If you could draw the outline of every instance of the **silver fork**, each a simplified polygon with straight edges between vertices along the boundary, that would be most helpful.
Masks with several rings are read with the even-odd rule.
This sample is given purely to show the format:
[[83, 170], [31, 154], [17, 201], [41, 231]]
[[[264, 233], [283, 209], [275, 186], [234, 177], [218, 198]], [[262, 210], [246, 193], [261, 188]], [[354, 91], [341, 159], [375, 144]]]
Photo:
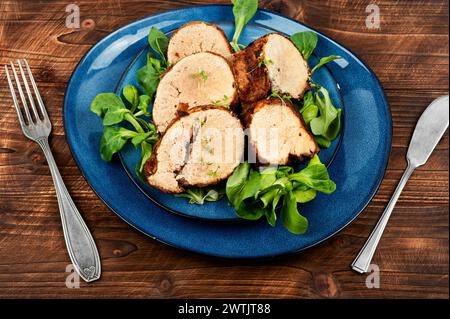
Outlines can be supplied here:
[[[52, 127], [50, 120], [32, 74], [31, 70], [25, 58], [24, 63], [35, 95], [36, 101], [39, 106], [40, 114], [38, 111], [20, 60], [17, 61], [20, 73], [28, 98], [27, 102], [14, 64], [10, 61], [10, 65], [21, 101], [25, 115], [26, 121], [20, 107], [13, 83], [7, 65], [5, 65], [6, 74], [12, 97], [18, 116], [20, 125], [25, 136], [39, 144], [47, 160], [55, 187], [66, 245], [73, 265], [80, 277], [87, 282], [91, 282], [100, 278], [101, 270], [100, 260], [97, 248], [91, 234], [76, 207], [62, 179], [51, 151], [48, 141], [48, 137], [51, 131]], [[28, 103], [31, 105], [31, 113]]]

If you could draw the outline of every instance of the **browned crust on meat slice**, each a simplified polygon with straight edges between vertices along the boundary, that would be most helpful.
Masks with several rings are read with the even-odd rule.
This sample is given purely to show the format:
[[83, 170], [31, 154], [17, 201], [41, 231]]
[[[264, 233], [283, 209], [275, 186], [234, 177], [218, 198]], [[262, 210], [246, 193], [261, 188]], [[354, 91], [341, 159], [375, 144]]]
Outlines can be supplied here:
[[[279, 33], [270, 33], [256, 40], [245, 49], [233, 55], [233, 67], [238, 88], [239, 98], [244, 105], [248, 104], [252, 104], [267, 97], [270, 93], [272, 89], [272, 85], [270, 80], [269, 71], [265, 63], [274, 63], [270, 59], [268, 62], [264, 56], [266, 45], [270, 37], [274, 35], [278, 35], [284, 38], [288, 41], [292, 43], [290, 39]], [[311, 88], [308, 82], [304, 90], [300, 95], [300, 97]], [[308, 65], [305, 60], [305, 65], [309, 79], [311, 73]], [[304, 59], [302, 54], [298, 52], [299, 55]], [[242, 108], [245, 112], [245, 107]]]
[[180, 186], [180, 190], [176, 192], [172, 191], [173, 190], [166, 189], [162, 186], [158, 184], [152, 184], [148, 178], [148, 177], [152, 175], [156, 172], [157, 168], [157, 158], [159, 146], [161, 141], [161, 136], [160, 138], [157, 142], [153, 147], [152, 153], [150, 157], [144, 165], [144, 174], [149, 185], [154, 187], [165, 193], [171, 194], [175, 194], [184, 192], [184, 188], [183, 190]]
[[156, 171], [156, 162], [157, 152], [161, 139], [159, 139], [154, 145], [152, 149], [152, 153], [150, 157], [147, 161], [144, 166], [144, 172], [146, 176], [148, 176], [154, 174]]
[[209, 110], [211, 109], [225, 111], [227, 112], [235, 118], [240, 120], [238, 116], [233, 112], [229, 109], [225, 107], [214, 105], [201, 105], [203, 106], [198, 106], [191, 108], [188, 112], [189, 115], [197, 112]]
[[245, 49], [233, 55], [233, 66], [240, 99], [244, 104], [250, 104], [267, 97], [270, 91], [270, 83], [265, 65], [261, 63], [261, 56], [263, 48], [267, 40], [267, 36], [258, 39], [251, 44]]

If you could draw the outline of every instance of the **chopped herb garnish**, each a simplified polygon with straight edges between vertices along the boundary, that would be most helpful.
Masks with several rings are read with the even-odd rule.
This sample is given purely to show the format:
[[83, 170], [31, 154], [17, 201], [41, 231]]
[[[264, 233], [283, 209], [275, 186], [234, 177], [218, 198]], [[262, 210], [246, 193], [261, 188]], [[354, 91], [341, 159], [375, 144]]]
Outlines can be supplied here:
[[204, 149], [210, 154], [214, 154], [214, 148], [209, 145], [209, 143], [211, 140], [211, 138], [208, 139], [207, 137], [203, 137], [202, 140], [202, 144], [201, 144]]
[[200, 70], [197, 74], [197, 75], [202, 81], [206, 82], [208, 79], [208, 73], [203, 70]]
[[216, 106], [221, 106], [227, 108], [231, 107], [230, 106], [228, 101], [229, 99], [230, 98], [226, 95], [225, 94], [222, 100], [220, 100], [212, 101], [212, 104]]
[[273, 91], [270, 96], [274, 98], [277, 98], [283, 101], [285, 101], [286, 100], [291, 102], [292, 98], [293, 97], [288, 94], [281, 94], [281, 93], [277, 91]]
[[274, 63], [273, 60], [269, 59], [268, 61], [264, 56], [261, 55], [258, 59], [259, 60], [258, 65], [258, 67], [262, 67], [263, 65], [267, 67], [269, 64], [273, 64]]
[[203, 127], [206, 123], [206, 118], [200, 119], [202, 118], [197, 118], [197, 122], [199, 123], [200, 127]]
[[215, 171], [208, 171], [208, 176], [213, 177], [217, 177], [218, 175], [218, 171], [217, 173], [218, 169], [218, 166]]

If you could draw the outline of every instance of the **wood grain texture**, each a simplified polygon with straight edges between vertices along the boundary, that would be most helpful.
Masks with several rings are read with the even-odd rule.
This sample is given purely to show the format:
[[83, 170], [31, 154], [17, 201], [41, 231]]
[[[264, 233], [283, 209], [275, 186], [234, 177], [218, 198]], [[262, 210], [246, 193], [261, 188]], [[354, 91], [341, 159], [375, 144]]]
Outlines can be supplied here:
[[[131, 228], [110, 211], [95, 195], [79, 172], [65, 141], [62, 118], [62, 102], [65, 87], [72, 71], [83, 54], [97, 41], [119, 27], [134, 20], [169, 9], [211, 3], [207, 0], [181, 1], [155, 0], [138, 1], [102, 0], [76, 0], [81, 9], [82, 27], [77, 30], [65, 28], [65, 8], [69, 1], [24, 1], [2, 0], [0, 4], [0, 64], [22, 57], [28, 58], [52, 119], [54, 129], [51, 145], [63, 177], [98, 244], [103, 263], [103, 274], [101, 280], [91, 284], [81, 283], [80, 289], [68, 289], [65, 285], [68, 256], [65, 249], [53, 184], [45, 161], [37, 145], [25, 138], [19, 129], [6, 83], [4, 72], [0, 73], [0, 297], [83, 298], [231, 297], [236, 298], [282, 297], [297, 298], [449, 298], [449, 253], [448, 132], [427, 164], [416, 171], [402, 194], [374, 258], [381, 270], [380, 289], [368, 289], [365, 284], [366, 278], [351, 271], [349, 265], [369, 234], [392, 194], [405, 166], [405, 155], [410, 137], [420, 114], [435, 97], [448, 93], [449, 73], [448, 1], [376, 1], [381, 10], [381, 30], [368, 30], [365, 25], [367, 1], [260, 0], [261, 6], [281, 13], [310, 25], [352, 49], [375, 71], [385, 88], [392, 112], [394, 128], [393, 146], [388, 168], [379, 192], [361, 216], [341, 233], [318, 246], [304, 252], [271, 260], [247, 261], [226, 260], [202, 256], [172, 248], [150, 239]], [[222, 0], [214, 3], [229, 3]]]

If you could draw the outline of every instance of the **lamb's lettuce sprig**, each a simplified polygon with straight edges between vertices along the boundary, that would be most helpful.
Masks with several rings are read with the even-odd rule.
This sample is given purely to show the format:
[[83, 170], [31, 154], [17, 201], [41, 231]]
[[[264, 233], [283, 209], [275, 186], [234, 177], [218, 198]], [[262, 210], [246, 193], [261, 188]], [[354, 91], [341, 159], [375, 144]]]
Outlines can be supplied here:
[[306, 93], [303, 99], [303, 105], [299, 110], [303, 118], [305, 123], [310, 129], [313, 134], [316, 141], [320, 147], [327, 148], [330, 146], [332, 141], [336, 139], [340, 131], [341, 123], [341, 109], [337, 108], [333, 105], [328, 91], [324, 88], [316, 84], [312, 85], [312, 90]]
[[161, 61], [161, 66], [163, 67], [167, 67], [168, 65], [167, 53], [168, 43], [169, 41], [166, 35], [156, 27], [152, 27], [149, 32], [148, 38], [148, 42], [153, 51], [157, 53], [159, 58], [158, 61]]
[[148, 42], [152, 52], [147, 53], [147, 65], [138, 70], [137, 78], [138, 82], [145, 94], [140, 94], [138, 88], [132, 85], [126, 85], [123, 89], [122, 94], [123, 98], [114, 93], [100, 93], [95, 97], [90, 106], [91, 111], [98, 115], [102, 120], [104, 128], [100, 143], [100, 154], [103, 160], [107, 161], [111, 161], [114, 154], [118, 153], [129, 142], [135, 147], [141, 149], [141, 157], [136, 169], [137, 175], [143, 178], [144, 163], [150, 158], [153, 146], [156, 142], [159, 136], [156, 128], [154, 124], [150, 122], [151, 117], [151, 113], [148, 108], [152, 101], [162, 74], [168, 67], [167, 53], [168, 39], [161, 31], [154, 27], [149, 30]]
[[291, 40], [302, 54], [305, 60], [308, 60], [317, 45], [318, 39], [317, 35], [313, 32], [298, 32], [300, 33], [296, 33], [291, 36]]
[[335, 60], [341, 59], [341, 57], [337, 55], [331, 55], [329, 56], [328, 56], [320, 58], [319, 62], [311, 69], [311, 74], [312, 74], [318, 69], [328, 63]]
[[154, 27], [151, 27], [148, 37], [148, 43], [153, 52], [149, 52], [147, 55], [147, 64], [138, 70], [137, 77], [139, 84], [150, 99], [152, 99], [156, 91], [161, 76], [169, 66], [168, 63], [167, 56], [168, 38], [161, 31]]
[[309, 202], [315, 198], [318, 192], [329, 194], [335, 191], [336, 187], [335, 183], [330, 178], [326, 166], [320, 162], [319, 156], [315, 155], [310, 161], [307, 167], [298, 172], [294, 172], [292, 167], [284, 166], [276, 168], [267, 168], [261, 171], [255, 170], [251, 168], [249, 162], [244, 162], [237, 167], [232, 175], [228, 178], [226, 186], [226, 194], [228, 199], [235, 209], [238, 216], [245, 219], [252, 220], [257, 220], [264, 216], [269, 224], [274, 227], [277, 220], [277, 209], [280, 208], [280, 218], [286, 229], [295, 234], [302, 234], [306, 232], [308, 227], [308, 220], [298, 212], [298, 204]]
[[[319, 85], [311, 82], [312, 90], [306, 93], [303, 99], [303, 106], [299, 109], [305, 122], [308, 126], [313, 134], [316, 141], [321, 148], [328, 148], [333, 140], [338, 136], [341, 124], [341, 110], [337, 108], [333, 105], [327, 90]], [[318, 42], [316, 33], [308, 31], [297, 33], [291, 36], [291, 40], [307, 61], [311, 56]], [[311, 69], [311, 74], [321, 67], [330, 62], [342, 58], [334, 54], [329, 56], [320, 58], [319, 62]]]
[[[311, 31], [307, 31], [305, 32], [301, 32], [294, 34], [290, 37], [291, 40], [303, 56], [306, 61], [307, 61], [313, 52], [318, 43], [318, 39], [317, 34]], [[318, 64], [314, 66], [311, 70], [312, 75], [317, 69], [330, 62], [341, 58], [340, 56], [334, 55], [329, 55], [331, 56], [324, 57], [320, 59]]]
[[241, 34], [245, 26], [255, 15], [257, 11], [258, 7], [258, 0], [232, 0], [233, 8], [233, 13], [235, 20], [235, 31], [231, 43], [230, 43], [235, 52], [239, 52], [244, 46], [238, 43]]
[[220, 200], [224, 197], [225, 191], [224, 187], [220, 186], [202, 187], [193, 187], [188, 189], [183, 193], [174, 195], [177, 197], [185, 198], [189, 199], [189, 204], [193, 204], [202, 205], [206, 202], [215, 202]]
[[[152, 146], [158, 138], [158, 134], [155, 126], [147, 120], [140, 116], [150, 116], [148, 109], [150, 98], [146, 95], [139, 95], [137, 88], [131, 85], [126, 85], [122, 92], [125, 102], [121, 97], [114, 93], [102, 93], [97, 95], [92, 102], [89, 109], [101, 118], [104, 128], [100, 143], [100, 154], [103, 160], [107, 161], [111, 161], [114, 154], [122, 150], [125, 145], [130, 141], [136, 148], [141, 147], [141, 159], [136, 169], [136, 173], [140, 176], [142, 176], [145, 161], [150, 157], [152, 150]], [[128, 127], [123, 127], [126, 122]]]

